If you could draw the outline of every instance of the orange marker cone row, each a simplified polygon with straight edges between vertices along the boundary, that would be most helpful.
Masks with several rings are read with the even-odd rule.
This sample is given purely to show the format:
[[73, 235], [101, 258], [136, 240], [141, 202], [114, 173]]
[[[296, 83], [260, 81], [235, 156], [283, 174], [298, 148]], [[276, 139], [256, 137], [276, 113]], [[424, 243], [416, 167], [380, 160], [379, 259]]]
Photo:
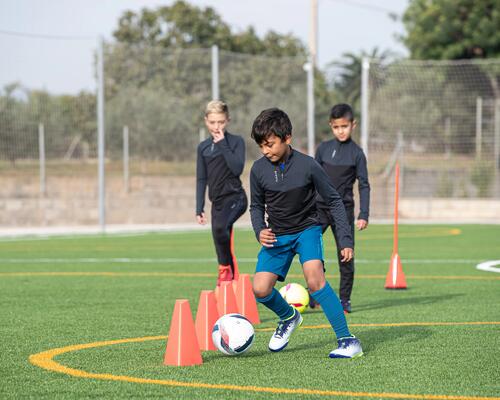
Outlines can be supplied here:
[[171, 321], [170, 329], [164, 359], [164, 365], [179, 366], [183, 366], [198, 365], [203, 363], [190, 308], [188, 300], [176, 300], [174, 311]]
[[195, 323], [196, 333], [200, 349], [205, 351], [210, 350], [217, 350], [212, 340], [212, 330], [215, 323], [219, 317], [219, 313], [217, 308], [217, 304], [214, 292], [210, 290], [201, 291]]
[[231, 313], [238, 313], [238, 309], [234, 292], [233, 286], [231, 281], [222, 281], [219, 287], [219, 291], [217, 301], [217, 306], [220, 316]]
[[240, 274], [237, 284], [236, 291], [236, 299], [238, 308], [238, 312], [244, 316], [253, 324], [259, 324], [260, 320], [257, 307], [257, 304], [253, 293], [252, 286], [249, 274]]

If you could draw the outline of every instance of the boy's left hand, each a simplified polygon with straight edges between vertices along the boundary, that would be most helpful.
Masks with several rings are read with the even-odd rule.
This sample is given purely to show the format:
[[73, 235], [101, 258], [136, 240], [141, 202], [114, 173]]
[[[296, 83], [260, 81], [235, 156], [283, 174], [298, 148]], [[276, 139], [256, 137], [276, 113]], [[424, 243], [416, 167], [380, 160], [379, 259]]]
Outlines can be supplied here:
[[352, 260], [353, 256], [353, 249], [351, 248], [346, 248], [342, 249], [340, 253], [341, 253], [342, 259], [341, 257], [341, 262], [348, 262]]
[[368, 227], [368, 221], [362, 219], [358, 219], [356, 225], [357, 225], [357, 229], [361, 231], [362, 230]]

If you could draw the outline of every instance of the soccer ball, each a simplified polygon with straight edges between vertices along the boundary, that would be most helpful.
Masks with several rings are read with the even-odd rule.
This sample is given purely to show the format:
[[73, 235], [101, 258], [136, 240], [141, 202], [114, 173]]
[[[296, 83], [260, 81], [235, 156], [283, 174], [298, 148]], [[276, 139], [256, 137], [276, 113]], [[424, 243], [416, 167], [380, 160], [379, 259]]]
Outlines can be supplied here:
[[212, 331], [212, 339], [215, 346], [224, 354], [233, 356], [241, 354], [249, 350], [253, 343], [255, 335], [254, 329], [251, 323], [242, 315], [235, 313], [224, 315], [217, 320]]
[[303, 313], [307, 307], [309, 303], [309, 293], [304, 287], [299, 284], [295, 283], [289, 283], [281, 288], [279, 291], [282, 296], [285, 300], [289, 304], [296, 308], [300, 313]]

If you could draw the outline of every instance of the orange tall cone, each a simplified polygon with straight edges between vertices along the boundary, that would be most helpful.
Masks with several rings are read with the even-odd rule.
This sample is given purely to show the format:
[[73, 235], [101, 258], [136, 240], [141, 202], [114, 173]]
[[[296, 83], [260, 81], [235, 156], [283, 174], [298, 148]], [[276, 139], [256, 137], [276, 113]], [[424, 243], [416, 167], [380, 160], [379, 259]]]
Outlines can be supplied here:
[[213, 291], [208, 290], [201, 291], [195, 323], [196, 334], [201, 350], [217, 350], [212, 340], [212, 329], [219, 316], [216, 299]]
[[239, 279], [239, 270], [235, 254], [234, 247], [234, 231], [235, 230], [231, 229], [230, 240], [230, 250], [232, 258], [233, 264], [233, 280], [236, 281]]
[[236, 293], [236, 299], [239, 313], [246, 317], [252, 324], [259, 324], [260, 322], [256, 301], [253, 293], [252, 286], [249, 274], [240, 274], [237, 284]]
[[217, 306], [220, 316], [231, 313], [238, 313], [238, 309], [232, 283], [231, 281], [223, 281], [220, 286], [218, 295]]
[[399, 188], [399, 163], [396, 163], [395, 170], [395, 190], [394, 213], [394, 221], [393, 244], [393, 250], [390, 262], [389, 270], [386, 277], [385, 289], [407, 289], [406, 280], [402, 268], [400, 258], [398, 252], [398, 210]]
[[390, 264], [389, 270], [386, 277], [385, 289], [406, 289], [407, 287], [405, 276], [403, 272], [400, 258], [397, 252], [392, 254]]
[[202, 359], [190, 308], [188, 300], [176, 300], [169, 333], [164, 360], [164, 365], [179, 366], [186, 366], [202, 364]]

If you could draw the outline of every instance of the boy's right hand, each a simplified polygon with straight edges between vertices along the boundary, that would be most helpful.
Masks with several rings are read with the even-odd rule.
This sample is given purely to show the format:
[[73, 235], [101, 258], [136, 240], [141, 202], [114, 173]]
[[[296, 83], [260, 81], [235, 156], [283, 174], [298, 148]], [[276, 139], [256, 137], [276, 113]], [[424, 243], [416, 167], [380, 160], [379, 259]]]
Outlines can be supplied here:
[[207, 218], [205, 217], [205, 213], [201, 213], [201, 214], [196, 216], [197, 222], [201, 225], [205, 225], [207, 222]]
[[224, 130], [220, 129], [219, 129], [214, 133], [212, 133], [213, 141], [215, 143], [217, 143], [223, 140], [225, 136], [225, 134]]
[[276, 236], [269, 227], [265, 229], [261, 230], [259, 234], [259, 241], [262, 246], [267, 247], [273, 247], [273, 243], [277, 241]]
[[352, 260], [354, 253], [352, 248], [343, 248], [341, 251], [341, 262], [348, 262]]

